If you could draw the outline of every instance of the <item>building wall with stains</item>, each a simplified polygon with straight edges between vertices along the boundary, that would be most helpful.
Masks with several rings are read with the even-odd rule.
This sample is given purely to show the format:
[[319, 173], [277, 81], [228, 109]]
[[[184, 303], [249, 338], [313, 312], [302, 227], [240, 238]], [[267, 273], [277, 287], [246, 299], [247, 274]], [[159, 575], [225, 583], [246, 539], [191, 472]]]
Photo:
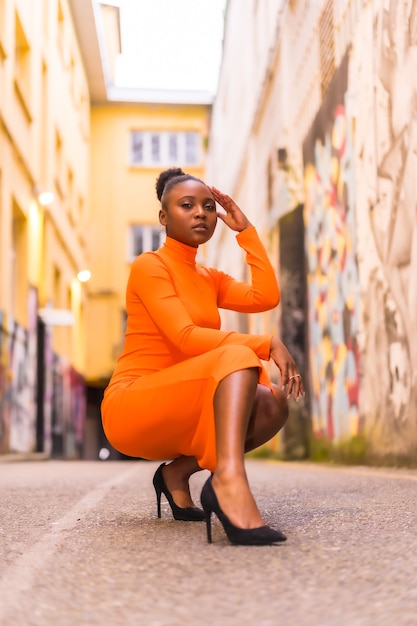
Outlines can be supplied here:
[[36, 356], [31, 349], [33, 343], [27, 330], [12, 320], [0, 315], [0, 453], [5, 453], [11, 451], [21, 452], [34, 451], [36, 447], [36, 411], [35, 396]]
[[0, 454], [13, 453], [26, 453], [41, 451], [48, 456], [70, 458], [79, 458], [82, 452], [85, 415], [85, 386], [84, 379], [66, 359], [53, 351], [51, 329], [42, 325], [37, 316], [37, 290], [31, 289], [29, 293], [29, 327], [25, 328], [16, 322], [12, 317], [0, 312]]
[[362, 409], [365, 432], [375, 455], [387, 455], [398, 458], [415, 456], [417, 441], [417, 279], [417, 187], [415, 177], [417, 162], [417, 84], [415, 80], [417, 69], [417, 1], [392, 1], [367, 5], [361, 14], [352, 44], [349, 66], [349, 90], [353, 95], [352, 123], [355, 122], [355, 154], [357, 177], [357, 199], [356, 203], [359, 269], [362, 313], [359, 340], [361, 351], [362, 387]]
[[[212, 148], [207, 169], [211, 184], [220, 183], [248, 213], [263, 237], [277, 271], [283, 294], [280, 311], [261, 330], [275, 332], [291, 343], [297, 325], [284, 318], [303, 320], [305, 333], [304, 354], [296, 358], [306, 363], [307, 404], [314, 436], [336, 443], [358, 435], [365, 437], [370, 458], [397, 461], [414, 459], [417, 442], [417, 280], [417, 188], [415, 181], [417, 158], [417, 49], [417, 0], [320, 0], [294, 0], [277, 4], [249, 2], [247, 19], [240, 23], [239, 36], [230, 25], [239, 17], [239, 1], [230, 0], [226, 18], [225, 47], [218, 94], [213, 111]], [[245, 76], [237, 70], [238, 48], [244, 41], [247, 55], [257, 50], [258, 70], [252, 73], [252, 102], [245, 101], [245, 140], [233, 136], [236, 120], [229, 125], [233, 112], [223, 103], [228, 93], [238, 90]], [[231, 273], [241, 274], [241, 258], [234, 251], [230, 233], [220, 233], [212, 260]], [[289, 218], [303, 207], [304, 242], [294, 236], [297, 220]], [[300, 269], [305, 261], [306, 307], [299, 296]], [[222, 164], [223, 148], [229, 150], [235, 145], [234, 166]], [[299, 263], [288, 261], [287, 242], [297, 244]], [[268, 12], [268, 20], [276, 26], [266, 30], [263, 42], [256, 35]], [[229, 315], [226, 323], [236, 323]]]
[[[86, 291], [77, 278], [79, 271], [88, 267], [89, 253], [88, 169], [90, 124], [89, 87], [68, 0], [52, 0], [48, 2], [22, 2], [18, 0], [0, 0], [0, 453], [53, 453], [51, 410], [52, 384], [52, 354], [70, 371], [85, 377], [86, 364], [85, 343], [85, 319]], [[67, 377], [63, 388], [69, 390], [62, 419], [66, 424], [79, 423], [78, 396], [84, 394], [72, 378]], [[46, 308], [50, 312], [70, 314], [74, 324], [56, 326], [42, 330], [41, 317]], [[45, 358], [44, 371], [40, 367], [40, 358]], [[71, 418], [66, 408], [71, 406]]]

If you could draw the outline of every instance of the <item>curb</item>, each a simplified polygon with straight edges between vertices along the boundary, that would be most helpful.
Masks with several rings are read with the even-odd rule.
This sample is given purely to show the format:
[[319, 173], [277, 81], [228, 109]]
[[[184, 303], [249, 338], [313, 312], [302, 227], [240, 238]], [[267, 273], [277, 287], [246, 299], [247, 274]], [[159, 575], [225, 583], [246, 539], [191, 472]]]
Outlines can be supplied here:
[[3, 463], [21, 462], [28, 461], [44, 461], [49, 459], [51, 457], [45, 453], [39, 453], [33, 452], [31, 453], [14, 453], [0, 454], [0, 464]]

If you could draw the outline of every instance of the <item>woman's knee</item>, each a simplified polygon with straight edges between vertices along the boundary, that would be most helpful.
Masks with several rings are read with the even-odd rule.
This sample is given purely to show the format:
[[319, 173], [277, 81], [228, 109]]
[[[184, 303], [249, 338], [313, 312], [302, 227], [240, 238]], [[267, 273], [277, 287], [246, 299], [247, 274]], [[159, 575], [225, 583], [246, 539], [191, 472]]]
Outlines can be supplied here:
[[287, 421], [289, 413], [288, 401], [285, 395], [277, 386], [273, 385], [273, 391], [265, 387], [258, 386], [258, 400], [255, 406], [255, 413], [254, 428], [259, 430], [259, 433], [263, 431], [268, 432], [271, 437], [281, 430], [285, 425]]
[[282, 429], [286, 422], [288, 417], [288, 402], [284, 393], [278, 387], [274, 388], [272, 394], [270, 389], [259, 384], [253, 412], [249, 424], [247, 433], [245, 451], [252, 450], [267, 442], [278, 432]]
[[289, 406], [287, 398], [285, 394], [278, 386], [273, 384], [273, 391], [271, 401], [272, 406], [273, 404], [273, 411], [277, 420], [278, 421], [284, 425], [288, 418], [289, 412]]

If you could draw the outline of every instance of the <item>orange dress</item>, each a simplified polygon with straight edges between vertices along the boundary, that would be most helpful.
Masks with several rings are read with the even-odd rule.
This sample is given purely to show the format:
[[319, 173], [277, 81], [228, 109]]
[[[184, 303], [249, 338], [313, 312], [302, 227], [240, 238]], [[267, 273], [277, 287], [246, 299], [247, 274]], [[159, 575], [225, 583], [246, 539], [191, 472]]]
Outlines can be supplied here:
[[111, 444], [123, 454], [153, 460], [170, 459], [183, 455], [196, 457], [200, 467], [214, 472], [216, 461], [215, 430], [213, 399], [217, 386], [223, 378], [235, 371], [251, 367], [259, 367], [259, 383], [271, 387], [270, 379], [260, 359], [269, 360], [271, 335], [254, 335], [220, 330], [219, 307], [245, 313], [261, 312], [275, 307], [279, 303], [280, 294], [274, 271], [253, 226], [236, 235], [237, 242], [246, 251], [246, 261], [251, 270], [251, 283], [240, 282], [218, 270], [197, 265], [195, 261], [197, 249], [167, 237], [164, 246], [157, 251], [144, 253], [133, 261], [126, 294], [127, 326], [124, 347], [104, 396], [101, 408], [104, 431]]

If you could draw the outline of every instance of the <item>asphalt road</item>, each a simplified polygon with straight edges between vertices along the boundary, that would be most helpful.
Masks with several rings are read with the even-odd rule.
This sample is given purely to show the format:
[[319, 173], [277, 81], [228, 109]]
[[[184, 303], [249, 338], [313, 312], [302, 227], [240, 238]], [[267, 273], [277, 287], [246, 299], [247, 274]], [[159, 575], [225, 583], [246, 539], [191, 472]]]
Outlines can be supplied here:
[[[162, 520], [158, 520], [151, 478], [158, 464], [140, 461], [82, 462], [57, 461], [0, 463], [0, 626], [73, 626], [95, 624], [106, 626], [239, 626], [390, 626], [417, 625], [417, 471], [357, 468], [337, 468], [305, 464], [290, 464], [249, 460], [248, 467], [250, 482], [266, 521], [286, 533], [289, 540], [283, 545], [260, 547], [230, 546], [218, 521], [214, 528], [214, 544], [207, 544], [204, 523], [174, 522], [164, 499]], [[192, 490], [197, 502], [207, 471], [192, 477]]]

